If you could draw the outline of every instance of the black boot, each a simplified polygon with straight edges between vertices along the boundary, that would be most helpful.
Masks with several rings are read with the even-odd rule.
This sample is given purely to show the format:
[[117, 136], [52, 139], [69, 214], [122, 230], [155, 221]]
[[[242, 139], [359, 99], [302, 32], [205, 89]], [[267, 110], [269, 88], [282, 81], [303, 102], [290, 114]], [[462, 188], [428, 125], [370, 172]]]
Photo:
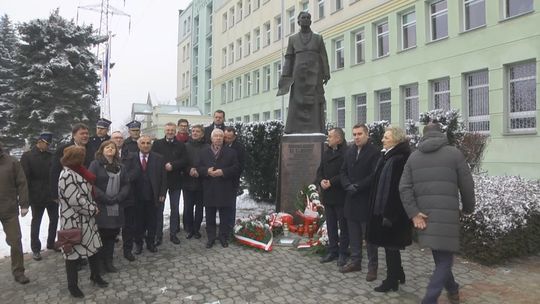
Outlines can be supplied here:
[[88, 258], [91, 272], [90, 279], [93, 283], [94, 284], [101, 288], [108, 287], [108, 282], [104, 281], [99, 272], [99, 259], [97, 255], [94, 255]]
[[78, 270], [77, 270], [79, 262], [78, 260], [69, 260], [65, 260], [66, 267], [67, 281], [68, 285], [68, 289], [71, 295], [76, 298], [83, 298], [84, 296], [83, 292], [79, 289], [78, 284]]
[[379, 292], [387, 292], [391, 290], [395, 291], [399, 290], [398, 289], [399, 284], [397, 280], [392, 280], [386, 279], [384, 280], [383, 280], [382, 284], [377, 287], [374, 288], [374, 291]]
[[386, 261], [387, 267], [387, 279], [383, 280], [382, 284], [373, 289], [377, 292], [387, 292], [391, 290], [397, 291], [399, 286], [398, 275], [400, 271], [401, 267], [401, 259], [400, 255], [399, 250], [393, 250], [385, 248]]
[[406, 280], [405, 274], [403, 268], [404, 267], [400, 267], [400, 272], [399, 270], [398, 275], [397, 277], [400, 284], [405, 284]]
[[114, 273], [118, 272], [118, 270], [113, 264], [114, 244], [115, 244], [114, 239], [112, 240], [108, 240], [104, 242], [104, 261], [105, 271], [109, 273]]

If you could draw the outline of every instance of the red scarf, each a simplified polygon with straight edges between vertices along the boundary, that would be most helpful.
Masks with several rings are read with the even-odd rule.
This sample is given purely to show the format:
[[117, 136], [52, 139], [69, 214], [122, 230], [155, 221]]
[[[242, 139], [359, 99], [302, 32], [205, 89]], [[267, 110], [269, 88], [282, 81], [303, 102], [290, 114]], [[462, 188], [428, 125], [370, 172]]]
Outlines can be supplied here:
[[[96, 180], [96, 175], [89, 171], [83, 166], [81, 165], [77, 165], [79, 166], [68, 166], [68, 168], [69, 168], [77, 173], [81, 176], [88, 182], [92, 185], [94, 185]], [[91, 190], [92, 196], [95, 200], [95, 195], [94, 188], [93, 186]]]
[[183, 142], [184, 142], [184, 143], [188, 141], [189, 137], [190, 136], [186, 133], [177, 133], [176, 138], [178, 141]]

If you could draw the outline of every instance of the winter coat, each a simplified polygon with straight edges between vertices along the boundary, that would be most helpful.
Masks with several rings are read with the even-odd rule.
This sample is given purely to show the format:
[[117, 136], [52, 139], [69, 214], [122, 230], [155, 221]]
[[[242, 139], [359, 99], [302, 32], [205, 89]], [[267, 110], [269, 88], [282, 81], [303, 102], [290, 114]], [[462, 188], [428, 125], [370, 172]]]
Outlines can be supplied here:
[[425, 134], [418, 146], [418, 150], [412, 153], [405, 166], [399, 187], [401, 199], [408, 216], [412, 218], [421, 212], [428, 216], [426, 229], [418, 231], [418, 237], [421, 245], [432, 249], [455, 252], [459, 251], [459, 236], [460, 230], [459, 213], [459, 191], [461, 195], [461, 199], [464, 213], [471, 213], [475, 207], [474, 182], [469, 167], [462, 153], [456, 148], [449, 145], [445, 134], [431, 131]]
[[152, 147], [152, 151], [160, 154], [163, 158], [164, 163], [171, 163], [173, 170], [171, 171], [167, 171], [167, 188], [170, 190], [179, 190], [181, 187], [181, 172], [185, 167], [188, 163], [188, 158], [185, 146], [185, 144], [173, 138], [172, 142], [169, 142], [164, 138], [154, 141]]
[[160, 205], [159, 198], [167, 195], [167, 175], [164, 167], [165, 163], [162, 156], [160, 154], [153, 152], [148, 153], [147, 167], [146, 172], [143, 172], [139, 153], [135, 156], [141, 173], [138, 175], [137, 179], [133, 181], [134, 189], [134, 193], [136, 200], [137, 200], [149, 193], [144, 192], [146, 188], [144, 184], [144, 174], [147, 174], [152, 192], [153, 197], [152, 200], [156, 205]]
[[44, 206], [53, 201], [50, 189], [50, 172], [53, 154], [48, 151], [40, 151], [36, 146], [30, 150], [24, 153], [21, 158], [21, 163], [27, 180], [29, 192], [29, 202], [31, 206]]
[[246, 151], [244, 145], [241, 143], [236, 139], [232, 144], [228, 145], [225, 145], [235, 150], [237, 155], [239, 166], [239, 172], [237, 178], [235, 182], [235, 187], [238, 189], [240, 185], [240, 179], [245, 167], [245, 157]]
[[[239, 164], [237, 158], [236, 151], [230, 147], [223, 146], [216, 157], [215, 156], [210, 146], [202, 150], [199, 162], [197, 166], [198, 175], [203, 178], [203, 201], [205, 207], [235, 207], [236, 199], [236, 195], [235, 180], [237, 180], [239, 169]], [[213, 167], [216, 169], [221, 169], [223, 172], [223, 176], [217, 177], [210, 177], [208, 174], [208, 168]]]
[[138, 153], [139, 151], [137, 140], [133, 139], [132, 137], [128, 137], [124, 142], [122, 147], [122, 151], [121, 153], [122, 155], [126, 155], [131, 152], [132, 153]]
[[104, 137], [100, 137], [96, 136], [90, 137], [88, 143], [85, 148], [87, 148], [86, 153], [89, 153], [92, 157], [93, 160], [95, 158], [95, 154], [99, 149], [99, 148], [104, 141], [109, 140], [110, 140], [111, 136], [107, 135]]
[[[90, 164], [89, 171], [96, 175], [96, 179], [94, 187], [95, 200], [100, 211], [96, 218], [96, 223], [99, 228], [113, 229], [122, 227], [124, 219], [123, 209], [124, 204], [130, 193], [130, 184], [127, 171], [123, 165], [120, 166], [120, 186], [119, 193], [113, 197], [108, 196], [106, 193], [109, 177], [105, 168], [105, 164], [97, 160], [95, 160]], [[118, 215], [111, 215], [108, 213], [107, 206], [113, 205], [118, 203], [119, 211]]]
[[324, 205], [344, 205], [346, 193], [342, 186], [341, 182], [340, 171], [344, 161], [345, 154], [347, 150], [346, 143], [338, 145], [337, 149], [333, 149], [329, 147], [323, 153], [320, 165], [317, 171], [316, 184], [319, 188], [321, 180], [326, 179], [330, 181], [331, 187], [325, 190], [321, 190], [321, 200]]
[[341, 182], [343, 189], [347, 189], [350, 184], [357, 184], [357, 192], [347, 191], [345, 201], [344, 212], [346, 219], [363, 222], [367, 222], [369, 209], [369, 203], [370, 189], [379, 153], [378, 149], [370, 143], [367, 143], [362, 149], [357, 159], [357, 147], [354, 145], [348, 148], [345, 154], [345, 158], [340, 173]]
[[[53, 199], [58, 199], [58, 184], [60, 172], [62, 171], [63, 167], [60, 161], [63, 156], [64, 149], [75, 144], [72, 139], [69, 143], [59, 146], [55, 152], [53, 156], [50, 173], [50, 177], [51, 193]], [[83, 165], [87, 168], [95, 157], [89, 153], [85, 153], [85, 159]], [[86, 145], [85, 148], [86, 150], [88, 145]]]
[[182, 179], [182, 187], [184, 190], [195, 191], [202, 191], [202, 177], [195, 178], [190, 176], [189, 172], [191, 168], [195, 168], [198, 163], [199, 163], [201, 152], [210, 146], [203, 140], [198, 141], [194, 141], [190, 139], [188, 143], [186, 143], [186, 149], [188, 156], [189, 162], [188, 166], [185, 167]]
[[18, 216], [19, 214], [19, 206], [26, 209], [29, 208], [28, 195], [28, 188], [27, 183], [23, 169], [20, 163], [13, 157], [5, 153], [0, 147], [0, 218], [5, 219]]
[[124, 168], [129, 181], [130, 181], [130, 189], [128, 197], [125, 200], [123, 205], [124, 209], [126, 207], [135, 206], [135, 187], [134, 182], [138, 177], [141, 173], [141, 168], [139, 160], [137, 153], [129, 152], [121, 155], [121, 161]]
[[410, 154], [409, 142], [403, 142], [398, 144], [385, 154], [381, 155], [378, 161], [371, 190], [369, 219], [367, 229], [368, 241], [373, 244], [383, 247], [392, 248], [402, 248], [412, 243], [412, 223], [405, 211], [400, 198], [399, 187], [399, 183], [403, 170], [405, 164]]
[[81, 244], [73, 246], [73, 251], [67, 255], [64, 251], [64, 258], [71, 260], [87, 257], [94, 255], [102, 245], [95, 219], [97, 209], [97, 205], [92, 196], [92, 185], [76, 172], [66, 167], [60, 173], [58, 184], [58, 193], [60, 205], [60, 225], [61, 229], [66, 229], [79, 228], [82, 232], [82, 240]]

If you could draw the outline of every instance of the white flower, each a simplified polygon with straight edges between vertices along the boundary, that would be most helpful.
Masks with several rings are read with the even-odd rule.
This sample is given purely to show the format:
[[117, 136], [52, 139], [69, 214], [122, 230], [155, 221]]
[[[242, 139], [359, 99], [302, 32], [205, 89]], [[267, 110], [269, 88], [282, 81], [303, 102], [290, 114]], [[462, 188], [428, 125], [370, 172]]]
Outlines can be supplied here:
[[319, 198], [319, 197], [318, 193], [314, 192], [312, 193], [311, 193], [309, 198], [311, 199], [309, 200], [318, 200]]
[[312, 191], [316, 191], [317, 187], [313, 184], [310, 184], [308, 187], [308, 189]]

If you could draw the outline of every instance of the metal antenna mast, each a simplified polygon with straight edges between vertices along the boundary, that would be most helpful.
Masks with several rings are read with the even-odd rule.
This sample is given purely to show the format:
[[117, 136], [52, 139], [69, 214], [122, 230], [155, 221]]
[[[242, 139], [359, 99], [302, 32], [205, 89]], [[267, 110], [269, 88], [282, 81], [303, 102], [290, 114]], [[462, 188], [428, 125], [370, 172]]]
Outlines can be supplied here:
[[100, 113], [101, 117], [109, 119], [111, 118], [110, 113], [110, 71], [112, 66], [110, 61], [111, 57], [111, 49], [112, 37], [114, 36], [109, 28], [109, 23], [112, 19], [113, 15], [127, 16], [129, 19], [129, 28], [131, 25], [131, 16], [123, 11], [116, 8], [110, 5], [110, 0], [102, 0], [100, 4], [94, 4], [82, 6], [78, 6], [78, 9], [86, 10], [100, 13], [100, 21], [98, 35], [105, 38], [105, 48], [101, 49], [99, 43], [97, 46], [97, 57], [101, 59], [101, 86], [100, 109]]

